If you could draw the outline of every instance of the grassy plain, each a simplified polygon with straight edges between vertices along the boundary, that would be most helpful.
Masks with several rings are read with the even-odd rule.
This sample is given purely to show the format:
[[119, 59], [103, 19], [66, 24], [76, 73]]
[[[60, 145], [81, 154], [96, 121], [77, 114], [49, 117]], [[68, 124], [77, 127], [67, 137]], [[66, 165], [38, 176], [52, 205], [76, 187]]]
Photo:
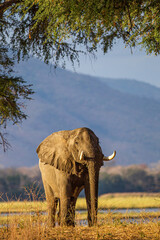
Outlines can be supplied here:
[[[105, 213], [98, 212], [98, 225], [94, 227], [81, 226], [82, 222], [84, 223], [87, 216], [86, 212], [84, 213], [76, 213], [76, 227], [74, 228], [57, 227], [53, 229], [49, 228], [47, 222], [47, 216], [41, 213], [47, 209], [47, 202], [37, 201], [32, 202], [28, 201], [19, 201], [15, 202], [9, 201], [0, 203], [0, 213], [8, 213], [7, 216], [0, 214], [0, 240], [33, 240], [38, 240], [45, 239], [43, 240], [66, 239], [95, 239], [118, 240], [137, 240], [141, 239], [150, 240], [160, 240], [160, 224], [159, 219], [160, 215], [160, 211], [155, 213], [146, 213], [142, 211], [141, 213], [127, 212], [124, 214], [116, 213], [116, 209], [125, 208], [125, 209], [136, 208], [160, 208], [160, 195], [138, 195], [136, 194], [131, 196], [122, 194], [116, 195], [109, 194], [99, 198], [99, 209], [115, 209], [114, 213], [109, 210]], [[86, 209], [86, 204], [85, 199], [78, 198], [76, 209]], [[129, 221], [134, 217], [135, 221]]]
[[[137, 195], [138, 194], [125, 194], [127, 195], [120, 194], [116, 195], [112, 194], [109, 194], [99, 197], [98, 202], [99, 209], [124, 209], [141, 208], [145, 209], [146, 208], [159, 208], [160, 206], [160, 194], [145, 195], [141, 194]], [[47, 209], [47, 205], [46, 201], [8, 201], [6, 202], [0, 202], [0, 213], [3, 212], [33, 212], [46, 211]], [[84, 210], [88, 207], [86, 207], [86, 202], [85, 198], [78, 198], [76, 206], [76, 209], [83, 210]]]
[[[130, 195], [123, 196], [120, 194], [116, 196], [112, 195], [107, 195], [99, 197], [98, 202], [99, 209], [122, 209], [141, 208], [159, 208], [160, 206], [160, 195], [152, 196], [135, 196], [137, 195], [129, 196]], [[78, 199], [76, 207], [78, 209], [86, 209], [86, 202], [84, 198], [79, 198], [81, 199]]]

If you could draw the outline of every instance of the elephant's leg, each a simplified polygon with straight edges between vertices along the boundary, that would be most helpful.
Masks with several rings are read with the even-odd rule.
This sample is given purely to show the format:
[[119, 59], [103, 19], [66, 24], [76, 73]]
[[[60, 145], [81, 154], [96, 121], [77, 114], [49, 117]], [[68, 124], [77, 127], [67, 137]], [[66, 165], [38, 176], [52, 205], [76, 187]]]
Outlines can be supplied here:
[[61, 223], [61, 218], [60, 213], [61, 211], [60, 208], [61, 210], [60, 205], [60, 198], [59, 201], [59, 210], [57, 216], [57, 221], [59, 226]]
[[92, 225], [91, 210], [91, 203], [90, 198], [91, 200], [90, 195], [90, 191], [88, 187], [89, 186], [85, 186], [85, 193], [87, 205], [88, 214], [87, 218], [88, 222], [88, 226], [91, 227]]
[[75, 221], [74, 223], [75, 217], [75, 209], [76, 199], [74, 197], [71, 197], [67, 198], [61, 198], [60, 201], [60, 213], [61, 221], [61, 225], [70, 226], [75, 226]]
[[68, 225], [75, 226], [75, 207], [77, 198], [73, 197], [71, 197], [70, 200], [70, 204], [68, 209], [67, 224]]
[[88, 214], [87, 218], [88, 222], [88, 225], [91, 226], [92, 225], [91, 216], [91, 207], [90, 194], [89, 190], [85, 188], [85, 193], [87, 205]]
[[43, 181], [44, 186], [46, 197], [46, 198], [48, 206], [48, 221], [50, 226], [53, 227], [55, 226], [55, 217], [56, 211], [58, 200], [58, 199], [54, 197], [54, 194], [52, 189], [48, 183], [44, 180]]

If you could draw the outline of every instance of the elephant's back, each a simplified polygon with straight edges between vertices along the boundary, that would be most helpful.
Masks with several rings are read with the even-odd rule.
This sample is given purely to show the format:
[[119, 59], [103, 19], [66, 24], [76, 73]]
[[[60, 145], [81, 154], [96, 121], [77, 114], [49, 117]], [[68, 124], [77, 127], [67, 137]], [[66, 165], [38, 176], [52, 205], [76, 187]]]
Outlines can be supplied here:
[[52, 134], [47, 137], [41, 142], [36, 151], [38, 155], [41, 147], [45, 145], [49, 147], [50, 146], [52, 146], [58, 143], [63, 143], [64, 141], [68, 141], [70, 137], [71, 138], [74, 138], [83, 132], [85, 132], [83, 131], [90, 133], [91, 131], [93, 135], [94, 134], [92, 130], [88, 128], [82, 127], [83, 128], [79, 128], [71, 130], [64, 130], [52, 133]]
[[38, 147], [36, 151], [40, 160], [47, 163], [54, 164], [51, 162], [55, 161], [57, 162], [60, 157], [64, 157], [65, 156], [67, 160], [68, 159], [70, 158], [70, 154], [68, 150], [69, 150], [68, 146], [71, 141], [72, 141], [73, 143], [77, 136], [81, 136], [85, 131], [89, 136], [91, 133], [94, 134], [93, 131], [87, 128], [83, 127], [84, 128], [79, 128], [72, 130], [66, 130], [55, 132], [50, 135], [43, 140]]

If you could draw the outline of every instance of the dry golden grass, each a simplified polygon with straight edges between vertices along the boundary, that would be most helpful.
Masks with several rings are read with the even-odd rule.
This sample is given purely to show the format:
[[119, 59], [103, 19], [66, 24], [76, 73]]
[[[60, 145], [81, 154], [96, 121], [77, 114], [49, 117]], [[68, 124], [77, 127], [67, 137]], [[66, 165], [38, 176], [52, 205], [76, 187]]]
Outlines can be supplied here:
[[149, 222], [146, 222], [143, 220], [138, 223], [131, 223], [127, 221], [127, 218], [123, 221], [113, 219], [112, 214], [108, 214], [105, 218], [98, 220], [98, 225], [94, 227], [78, 226], [74, 228], [70, 227], [61, 227], [49, 228], [46, 221], [46, 217], [41, 215], [37, 216], [28, 216], [24, 217], [20, 220], [21, 219], [16, 216], [8, 221], [8, 225], [0, 228], [0, 240], [38, 240], [69, 239], [90, 239], [127, 240], [137, 240], [141, 239], [150, 240], [160, 240], [160, 225], [158, 219], [153, 222], [151, 218]]
[[[32, 202], [28, 201], [20, 202], [0, 202], [0, 213], [5, 212], [9, 213], [9, 215], [5, 216], [0, 215], [0, 240], [43, 240], [66, 239], [95, 239], [118, 240], [160, 240], [160, 220], [159, 222], [160, 212], [154, 213], [147, 213], [143, 212], [139, 214], [134, 212], [130, 213], [122, 214], [108, 212], [108, 213], [98, 214], [98, 225], [90, 228], [85, 225], [81, 226], [83, 220], [87, 218], [87, 213], [82, 214], [78, 213], [76, 215], [76, 220], [77, 224], [75, 228], [67, 227], [61, 227], [49, 228], [47, 221], [47, 216], [41, 213], [47, 209], [47, 202], [36, 201]], [[159, 196], [131, 196], [133, 197], [125, 196], [113, 196], [111, 195], [107, 197], [99, 197], [99, 206], [102, 208], [124, 208], [140, 207], [144, 208], [146, 207], [160, 207], [160, 200]], [[85, 209], [86, 207], [85, 199], [78, 199], [77, 206], [78, 209]], [[138, 219], [131, 223], [131, 218], [135, 218]], [[14, 215], [11, 214], [16, 212], [18, 213]]]

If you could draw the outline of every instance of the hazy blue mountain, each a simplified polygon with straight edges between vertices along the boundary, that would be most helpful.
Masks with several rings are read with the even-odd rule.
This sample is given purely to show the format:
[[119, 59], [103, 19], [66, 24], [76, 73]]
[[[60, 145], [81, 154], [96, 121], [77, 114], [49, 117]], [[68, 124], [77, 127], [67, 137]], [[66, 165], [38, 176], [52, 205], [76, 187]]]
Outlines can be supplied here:
[[149, 84], [142, 82], [134, 80], [122, 79], [111, 79], [101, 78], [101, 82], [102, 81], [106, 83], [112, 88], [124, 93], [128, 93], [132, 95], [136, 95], [136, 96], [149, 98], [154, 99], [160, 101], [160, 88], [158, 88]]
[[[160, 158], [160, 126], [159, 122], [160, 116], [160, 105], [158, 96], [160, 89], [147, 84], [136, 82], [138, 81], [116, 80], [104, 79], [79, 74], [60, 69], [54, 70], [53, 67], [47, 66], [38, 60], [32, 59], [30, 61], [17, 65], [17, 71], [22, 77], [29, 82], [34, 84], [35, 93], [34, 100], [27, 103], [27, 107], [26, 111], [29, 117], [21, 126], [9, 126], [8, 130], [10, 142], [13, 149], [6, 154], [0, 153], [0, 164], [7, 166], [32, 166], [38, 163], [38, 158], [36, 152], [36, 148], [43, 139], [53, 132], [61, 130], [83, 127], [88, 127], [92, 129], [99, 138], [104, 154], [109, 155], [113, 150], [117, 150], [117, 155], [114, 161], [115, 164], [122, 165], [157, 162]], [[142, 96], [140, 93], [141, 88]]]

